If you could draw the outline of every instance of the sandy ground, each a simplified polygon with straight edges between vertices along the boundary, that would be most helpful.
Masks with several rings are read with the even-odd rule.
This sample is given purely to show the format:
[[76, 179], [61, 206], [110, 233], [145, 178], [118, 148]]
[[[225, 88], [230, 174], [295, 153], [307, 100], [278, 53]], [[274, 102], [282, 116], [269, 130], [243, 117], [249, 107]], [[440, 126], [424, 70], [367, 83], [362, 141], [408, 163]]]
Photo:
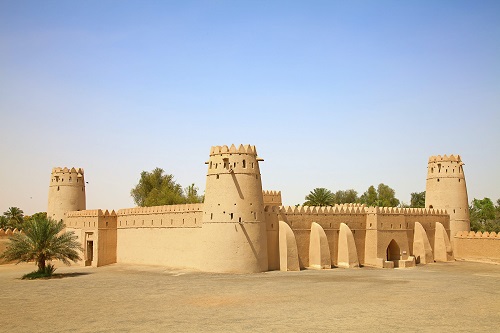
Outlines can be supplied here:
[[63, 277], [48, 280], [21, 281], [20, 276], [35, 269], [33, 264], [0, 265], [0, 294], [1, 332], [231, 332], [315, 332], [324, 331], [409, 332], [500, 332], [500, 265], [465, 262], [429, 264], [409, 269], [334, 269], [325, 271], [275, 272], [240, 275], [218, 274], [168, 270], [163, 267], [114, 265], [99, 268], [63, 266], [57, 270]]

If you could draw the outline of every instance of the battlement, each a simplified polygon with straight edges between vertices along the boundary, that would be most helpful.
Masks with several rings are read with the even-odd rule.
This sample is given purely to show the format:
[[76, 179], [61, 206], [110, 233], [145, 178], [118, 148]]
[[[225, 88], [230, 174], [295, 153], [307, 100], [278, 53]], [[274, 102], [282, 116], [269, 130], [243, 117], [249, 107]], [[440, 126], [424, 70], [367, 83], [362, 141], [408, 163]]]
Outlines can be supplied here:
[[0, 230], [0, 237], [3, 236], [12, 236], [14, 234], [24, 234], [24, 232], [17, 229], [18, 228], [12, 229], [9, 228], [5, 230], [1, 229]]
[[429, 215], [448, 215], [446, 211], [441, 209], [425, 208], [411, 208], [389, 207], [368, 207], [368, 213], [375, 214], [390, 214], [413, 215], [425, 216]]
[[416, 208], [384, 207], [367, 207], [363, 204], [350, 203], [348, 204], [343, 204], [332, 206], [325, 206], [321, 207], [317, 206], [280, 206], [271, 204], [265, 205], [265, 212], [280, 212], [284, 214], [327, 214], [331, 215], [340, 214], [383, 214], [387, 215], [389, 214], [400, 215], [437, 216], [435, 215], [444, 216], [448, 215], [447, 210], [438, 209]]
[[351, 203], [349, 204], [343, 204], [332, 206], [281, 206], [281, 212], [285, 214], [323, 214], [328, 215], [343, 214], [366, 214], [366, 206], [363, 204], [355, 204]]
[[446, 154], [442, 156], [441, 155], [433, 156], [430, 157], [428, 163], [443, 162], [453, 162], [462, 163], [462, 161], [460, 155], [456, 155], [456, 156], [452, 154], [449, 156], [447, 156]]
[[256, 147], [253, 145], [245, 145], [239, 144], [241, 145], [237, 148], [233, 143], [229, 148], [227, 145], [219, 146], [212, 146], [210, 152], [210, 156], [221, 154], [238, 154], [238, 153], [242, 154], [257, 155]]
[[272, 205], [281, 206], [282, 202], [281, 191], [272, 191], [274, 190], [269, 191], [267, 190], [262, 192], [263, 194], [263, 201], [264, 205]]
[[456, 233], [455, 237], [460, 238], [478, 238], [499, 239], [500, 241], [500, 233], [498, 234], [495, 232], [490, 232], [492, 233], [477, 231], [479, 232], [469, 231], [460, 231]]
[[81, 167], [77, 169], [73, 167], [69, 169], [66, 167], [62, 168], [60, 167], [56, 167], [52, 169], [51, 178], [51, 186], [59, 185], [69, 185], [73, 186], [76, 185], [80, 186], [84, 186], [84, 171]]
[[107, 210], [95, 209], [97, 210], [89, 210], [75, 211], [71, 211], [67, 213], [67, 217], [102, 217], [113, 216], [117, 216], [116, 212], [112, 209], [111, 212]]
[[54, 167], [52, 170], [52, 174], [58, 174], [62, 173], [63, 174], [74, 173], [82, 175], [84, 175], [84, 170], [81, 168], [75, 169], [77, 168], [71, 167], [73, 168], [69, 169], [66, 167], [63, 168], [59, 167]]
[[131, 215], [147, 215], [151, 214], [174, 213], [195, 212], [199, 212], [203, 211], [203, 203], [197, 203], [195, 204], [173, 205], [156, 206], [148, 207], [139, 207], [123, 209], [118, 210], [117, 213], [118, 216]]

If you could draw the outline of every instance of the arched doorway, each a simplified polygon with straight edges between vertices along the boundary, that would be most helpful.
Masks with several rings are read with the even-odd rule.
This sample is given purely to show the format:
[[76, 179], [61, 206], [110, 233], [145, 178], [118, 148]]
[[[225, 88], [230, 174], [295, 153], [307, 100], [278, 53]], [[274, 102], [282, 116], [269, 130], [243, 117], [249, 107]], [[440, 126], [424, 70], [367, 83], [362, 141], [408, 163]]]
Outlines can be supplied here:
[[393, 238], [389, 244], [386, 251], [386, 260], [389, 261], [397, 261], [401, 259], [400, 248], [399, 246]]

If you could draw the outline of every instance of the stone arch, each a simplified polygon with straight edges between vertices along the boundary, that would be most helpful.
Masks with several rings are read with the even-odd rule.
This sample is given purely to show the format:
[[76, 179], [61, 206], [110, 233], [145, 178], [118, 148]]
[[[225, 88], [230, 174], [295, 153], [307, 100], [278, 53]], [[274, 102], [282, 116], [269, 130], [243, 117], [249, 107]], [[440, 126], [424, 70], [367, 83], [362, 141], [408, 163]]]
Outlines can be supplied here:
[[389, 261], [399, 261], [401, 258], [401, 254], [400, 247], [394, 239], [392, 239], [388, 245], [386, 249], [386, 260]]

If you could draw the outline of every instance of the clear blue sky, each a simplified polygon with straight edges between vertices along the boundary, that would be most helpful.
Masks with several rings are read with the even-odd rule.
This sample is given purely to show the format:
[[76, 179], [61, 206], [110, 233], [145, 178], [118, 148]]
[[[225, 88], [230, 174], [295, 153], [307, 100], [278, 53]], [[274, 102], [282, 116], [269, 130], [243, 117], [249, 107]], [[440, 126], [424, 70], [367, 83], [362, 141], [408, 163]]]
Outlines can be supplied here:
[[206, 162], [211, 145], [248, 143], [256, 145], [260, 156], [263, 188], [282, 190], [285, 204], [303, 203], [305, 194], [317, 186], [333, 190], [353, 188], [361, 194], [372, 184], [384, 183], [394, 188], [399, 199], [409, 203], [410, 193], [425, 190], [427, 160], [430, 155], [460, 153], [464, 161], [470, 199], [488, 196], [495, 200], [500, 196], [500, 1], [78, 1], [5, 1], [0, 1], [0, 211], [16, 205], [29, 214], [46, 210], [50, 171], [53, 166], [83, 167], [87, 173], [87, 208], [116, 209], [135, 206], [128, 192], [137, 182], [141, 171], [162, 167], [185, 187], [193, 182], [203, 190], [205, 186]]

